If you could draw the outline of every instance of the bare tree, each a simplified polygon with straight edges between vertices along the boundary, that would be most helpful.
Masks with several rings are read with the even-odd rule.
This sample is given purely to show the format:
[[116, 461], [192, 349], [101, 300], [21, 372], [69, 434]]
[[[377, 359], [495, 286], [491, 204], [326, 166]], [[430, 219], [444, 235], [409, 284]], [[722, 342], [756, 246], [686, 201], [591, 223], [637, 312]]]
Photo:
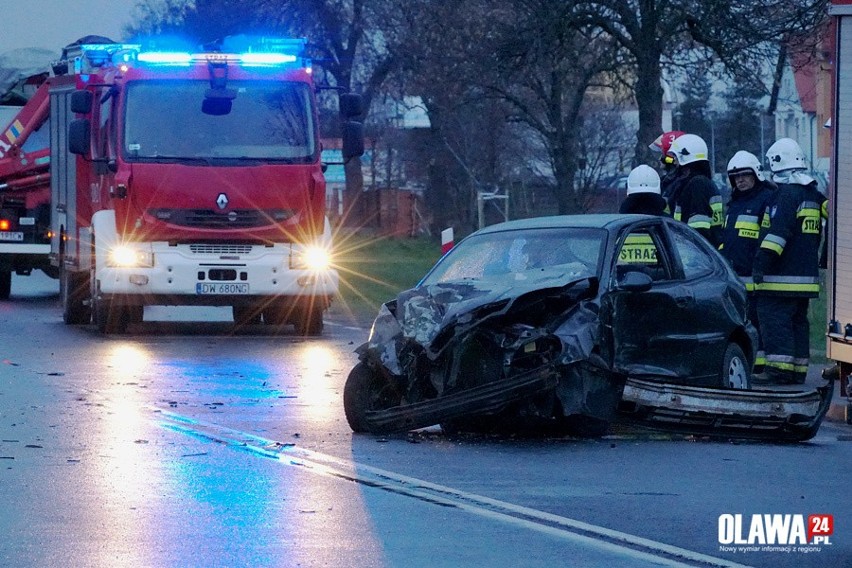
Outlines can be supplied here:
[[661, 69], [678, 61], [685, 53], [689, 53], [693, 62], [703, 47], [706, 56], [718, 58], [730, 72], [744, 79], [757, 80], [756, 72], [766, 60], [775, 61], [782, 40], [809, 38], [827, 15], [827, 0], [656, 0], [578, 0], [575, 7], [585, 15], [581, 23], [602, 29], [623, 48], [631, 70], [639, 113], [639, 129], [635, 154], [635, 162], [649, 161], [647, 144], [658, 136], [662, 120], [662, 104]]
[[[435, 127], [447, 127], [453, 123], [447, 118], [459, 110], [477, 108], [481, 113], [487, 105], [494, 105], [488, 116], [503, 115], [505, 120], [522, 125], [523, 129], [513, 129], [513, 133], [524, 132], [528, 149], [543, 149], [553, 177], [552, 196], [560, 213], [576, 212], [582, 208], [575, 181], [578, 165], [580, 118], [586, 90], [604, 71], [612, 69], [614, 51], [606, 35], [593, 28], [578, 28], [572, 3], [557, 3], [546, 0], [492, 1], [484, 0], [442, 1], [415, 0], [406, 2], [405, 14], [393, 21], [393, 29], [404, 30], [402, 40], [393, 42], [405, 72], [408, 90], [425, 96]], [[492, 141], [500, 125], [493, 121], [485, 125]], [[447, 131], [444, 139], [460, 138], [460, 132]], [[493, 172], [476, 177], [495, 179]]]

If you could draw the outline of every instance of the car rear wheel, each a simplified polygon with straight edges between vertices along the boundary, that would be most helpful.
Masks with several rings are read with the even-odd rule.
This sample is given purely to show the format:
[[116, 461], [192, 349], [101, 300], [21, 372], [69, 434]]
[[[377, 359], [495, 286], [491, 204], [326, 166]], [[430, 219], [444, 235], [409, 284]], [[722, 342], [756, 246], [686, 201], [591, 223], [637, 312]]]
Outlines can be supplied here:
[[741, 347], [735, 343], [730, 343], [727, 348], [723, 360], [721, 372], [721, 385], [723, 388], [742, 389], [751, 389], [751, 376], [749, 370], [748, 361]]
[[360, 361], [351, 371], [345, 384], [343, 397], [345, 416], [352, 430], [358, 432], [381, 433], [381, 431], [370, 427], [365, 416], [370, 410], [381, 410], [398, 406], [401, 401], [401, 397], [395, 387], [383, 377], [378, 374], [368, 365]]

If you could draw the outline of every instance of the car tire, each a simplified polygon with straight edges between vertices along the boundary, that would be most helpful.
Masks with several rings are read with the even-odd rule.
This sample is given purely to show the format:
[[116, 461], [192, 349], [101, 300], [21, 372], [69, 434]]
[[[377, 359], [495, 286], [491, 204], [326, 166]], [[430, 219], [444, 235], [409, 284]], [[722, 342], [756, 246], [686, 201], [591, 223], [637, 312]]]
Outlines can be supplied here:
[[721, 373], [721, 385], [724, 388], [741, 389], [751, 389], [751, 375], [749, 371], [748, 359], [740, 346], [735, 343], [730, 343], [726, 349], [722, 364]]
[[394, 386], [364, 362], [360, 362], [351, 370], [344, 387], [343, 399], [345, 416], [353, 432], [382, 433], [380, 429], [371, 428], [367, 422], [366, 417], [367, 411], [391, 408], [400, 404], [401, 397]]
[[5, 300], [9, 299], [11, 290], [11, 283], [12, 275], [11, 271], [5, 270], [0, 270], [0, 300]]

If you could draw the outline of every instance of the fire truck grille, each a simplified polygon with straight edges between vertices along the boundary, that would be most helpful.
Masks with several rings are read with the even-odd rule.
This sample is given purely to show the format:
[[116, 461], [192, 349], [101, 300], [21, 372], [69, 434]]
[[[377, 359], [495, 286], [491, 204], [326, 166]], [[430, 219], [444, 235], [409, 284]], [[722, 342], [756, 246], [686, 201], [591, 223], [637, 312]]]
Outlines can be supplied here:
[[254, 228], [278, 224], [291, 218], [295, 213], [291, 210], [280, 209], [258, 210], [243, 210], [239, 209], [223, 212], [201, 209], [175, 209], [160, 208], [156, 209], [149, 209], [147, 213], [156, 219], [174, 225], [201, 228]]
[[206, 254], [221, 255], [225, 254], [234, 255], [246, 255], [251, 253], [252, 249], [252, 245], [226, 244], [190, 244], [190, 251], [194, 254]]

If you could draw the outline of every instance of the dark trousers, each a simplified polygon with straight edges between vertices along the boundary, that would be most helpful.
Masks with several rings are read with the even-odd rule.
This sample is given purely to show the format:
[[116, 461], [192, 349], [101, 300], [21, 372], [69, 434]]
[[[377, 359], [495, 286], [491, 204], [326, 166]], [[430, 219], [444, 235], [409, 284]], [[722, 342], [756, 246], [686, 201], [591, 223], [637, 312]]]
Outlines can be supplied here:
[[785, 380], [799, 383], [804, 382], [808, 367], [810, 350], [808, 313], [809, 297], [758, 296], [757, 308], [760, 327], [760, 332], [766, 356], [766, 372]]
[[759, 316], [757, 306], [758, 298], [755, 293], [749, 291], [747, 298], [747, 315], [749, 320], [758, 331], [758, 342], [754, 364], [753, 373], [759, 373], [764, 370], [765, 360], [765, 353], [759, 321]]

